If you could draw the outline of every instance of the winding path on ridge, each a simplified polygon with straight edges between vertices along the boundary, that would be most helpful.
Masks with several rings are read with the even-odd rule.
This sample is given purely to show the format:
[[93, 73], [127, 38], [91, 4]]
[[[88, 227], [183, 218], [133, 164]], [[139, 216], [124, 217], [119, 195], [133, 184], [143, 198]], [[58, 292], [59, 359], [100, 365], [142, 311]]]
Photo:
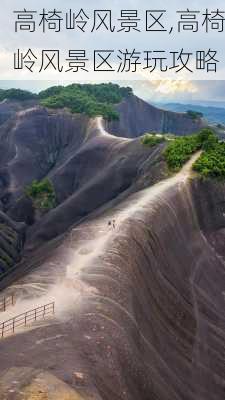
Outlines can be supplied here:
[[[185, 191], [186, 183], [192, 173], [192, 165], [201, 153], [196, 153], [179, 173], [144, 190], [134, 193], [115, 206], [106, 208], [90, 216], [87, 220], [71, 229], [62, 242], [48, 259], [9, 286], [1, 295], [13, 293], [17, 303], [0, 315], [0, 321], [5, 321], [22, 313], [51, 302], [55, 302], [55, 316], [19, 329], [12, 335], [0, 340], [1, 363], [0, 370], [0, 387], [6, 394], [13, 392], [21, 393], [25, 373], [27, 385], [33, 382], [34, 374], [42, 372], [49, 383], [54, 378], [61, 380], [59, 384], [68, 383], [70, 387], [65, 389], [66, 396], [72, 388], [79, 391], [86, 399], [118, 399], [117, 395], [110, 397], [100, 383], [96, 384], [96, 374], [100, 373], [104, 380], [108, 382], [108, 388], [115, 387], [113, 376], [120, 385], [121, 398], [128, 399], [126, 393], [128, 386], [124, 384], [124, 378], [119, 359], [119, 353], [123, 351], [123, 360], [128, 364], [124, 374], [134, 378], [140, 365], [136, 361], [132, 344], [133, 336], [138, 338], [138, 342], [151, 352], [151, 360], [169, 375], [168, 382], [177, 378], [173, 370], [168, 370], [163, 359], [139, 327], [135, 316], [130, 308], [130, 291], [119, 265], [116, 261], [124, 256], [119, 245], [121, 240], [129, 241], [133, 226], [138, 225], [147, 211], [153, 218], [159, 199], [165, 203], [173, 191]], [[165, 382], [159, 374], [159, 387], [163, 387]], [[145, 380], [144, 387], [149, 380], [142, 371], [140, 376]], [[170, 389], [174, 399], [177, 399], [172, 385]], [[108, 223], [115, 220], [115, 227]], [[126, 328], [130, 334], [126, 337]], [[10, 377], [10, 385], [8, 381], [8, 372]], [[111, 256], [114, 262], [110, 262]]]
[[[85, 298], [91, 295], [96, 295], [96, 289], [85, 283], [82, 278], [86, 270], [91, 271], [91, 266], [95, 265], [98, 259], [104, 256], [104, 249], [109, 248], [120, 232], [125, 228], [127, 222], [135, 220], [136, 216], [142, 209], [147, 207], [154, 208], [154, 204], [159, 196], [166, 196], [166, 191], [177, 185], [184, 185], [191, 174], [193, 164], [199, 156], [201, 152], [198, 152], [187, 162], [180, 172], [173, 176], [156, 184], [149, 188], [131, 195], [124, 201], [112, 209], [104, 212], [100, 216], [83, 223], [71, 230], [64, 242], [60, 248], [61, 256], [49, 260], [30, 272], [24, 277], [8, 287], [2, 294], [2, 296], [13, 293], [16, 299], [16, 304], [5, 312], [0, 314], [0, 321], [2, 322], [31, 309], [48, 303], [54, 301], [56, 305], [56, 319], [63, 320], [70, 316], [70, 312], [74, 310], [74, 304], [80, 307], [85, 303]], [[102, 124], [101, 118], [98, 118], [98, 126]], [[115, 219], [115, 229], [111, 222]], [[105, 133], [103, 126], [100, 132]]]

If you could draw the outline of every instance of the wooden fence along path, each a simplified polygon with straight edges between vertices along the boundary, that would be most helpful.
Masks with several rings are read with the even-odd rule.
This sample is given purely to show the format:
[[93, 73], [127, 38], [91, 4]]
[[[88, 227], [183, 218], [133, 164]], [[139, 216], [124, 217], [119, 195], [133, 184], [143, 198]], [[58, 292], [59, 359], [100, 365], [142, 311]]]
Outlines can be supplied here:
[[13, 333], [14, 333], [17, 328], [21, 327], [25, 327], [33, 322], [44, 319], [46, 317], [44, 316], [54, 315], [55, 311], [55, 303], [53, 302], [48, 304], [47, 304], [23, 313], [2, 323], [0, 323], [0, 337], [2, 338], [8, 334]]
[[2, 312], [6, 311], [6, 309], [12, 305], [14, 305], [14, 296], [12, 295], [8, 297], [4, 297], [4, 298], [0, 300], [0, 312]]

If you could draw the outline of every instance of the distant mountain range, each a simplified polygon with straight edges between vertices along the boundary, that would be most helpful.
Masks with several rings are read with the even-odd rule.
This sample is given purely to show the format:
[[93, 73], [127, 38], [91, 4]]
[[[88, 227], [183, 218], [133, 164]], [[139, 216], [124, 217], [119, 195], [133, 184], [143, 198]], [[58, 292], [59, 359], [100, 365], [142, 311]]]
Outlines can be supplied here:
[[170, 111], [184, 113], [182, 112], [187, 112], [188, 110], [192, 110], [197, 112], [201, 112], [206, 119], [211, 123], [224, 124], [225, 126], [225, 103], [214, 102], [215, 105], [204, 104], [206, 105], [193, 104], [171, 103], [152, 103], [156, 106]]

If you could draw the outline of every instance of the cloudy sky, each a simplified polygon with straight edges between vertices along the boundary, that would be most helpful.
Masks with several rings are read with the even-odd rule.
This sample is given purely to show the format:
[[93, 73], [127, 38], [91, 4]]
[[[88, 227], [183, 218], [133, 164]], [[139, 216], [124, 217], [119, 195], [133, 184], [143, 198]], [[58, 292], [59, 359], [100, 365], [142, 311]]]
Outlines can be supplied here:
[[[68, 81], [86, 80], [91, 81], [109, 81], [122, 80], [121, 84], [127, 79], [134, 88], [136, 93], [146, 98], [153, 97], [157, 101], [180, 98], [180, 101], [206, 99], [217, 101], [225, 101], [225, 55], [224, 42], [225, 32], [219, 33], [215, 30], [206, 35], [202, 26], [203, 15], [207, 7], [210, 12], [217, 9], [224, 10], [224, 0], [215, 0], [212, 7], [212, 0], [169, 0], [108, 0], [106, 8], [105, 0], [98, 0], [95, 5], [94, 0], [63, 0], [8, 0], [1, 0], [0, 27], [0, 87], [10, 87], [15, 86], [37, 91], [56, 82], [62, 83]], [[65, 55], [69, 49], [85, 49], [91, 55], [96, 48], [101, 49], [125, 49], [142, 51], [147, 50], [154, 50], [177, 51], [183, 48], [188, 52], [213, 49], [218, 51], [218, 57], [220, 61], [217, 73], [206, 74], [202, 72], [190, 74], [186, 71], [176, 75], [173, 69], [163, 74], [156, 73], [151, 75], [148, 71], [138, 69], [137, 73], [127, 74], [95, 73], [91, 71], [87, 74], [74, 74], [56, 73], [53, 69], [40, 74], [37, 69], [32, 75], [30, 71], [13, 70], [13, 54], [19, 49], [24, 52], [30, 48], [39, 55], [43, 49], [58, 49]], [[85, 34], [77, 31], [69, 31], [64, 29], [60, 32], [49, 31], [44, 34], [38, 24], [43, 7], [48, 12], [55, 8], [65, 14], [70, 8], [77, 13], [82, 7], [93, 23], [94, 9], [110, 9], [115, 23], [119, 17], [121, 10], [137, 10], [142, 22], [141, 29], [145, 24], [145, 10], [166, 10], [162, 22], [169, 31], [173, 25], [174, 29], [170, 36], [168, 32], [146, 33], [144, 28], [140, 33], [134, 31], [129, 33], [122, 32], [118, 33], [114, 32], [101, 31], [90, 33], [90, 28]], [[20, 11], [24, 9], [36, 11], [36, 31], [32, 33], [28, 32], [21, 32], [15, 33], [15, 26], [16, 14], [12, 11]], [[198, 11], [199, 32], [185, 32], [177, 33], [178, 11], [183, 11], [188, 9], [192, 11]]]

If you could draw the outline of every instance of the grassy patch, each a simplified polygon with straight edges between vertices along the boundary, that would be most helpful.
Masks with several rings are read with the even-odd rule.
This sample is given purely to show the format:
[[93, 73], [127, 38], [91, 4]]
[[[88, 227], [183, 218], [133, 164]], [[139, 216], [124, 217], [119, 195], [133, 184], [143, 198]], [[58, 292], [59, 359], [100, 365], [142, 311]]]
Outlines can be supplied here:
[[186, 112], [189, 117], [194, 120], [195, 120], [199, 119], [203, 117], [203, 113], [191, 110], [189, 110]]
[[19, 89], [10, 89], [6, 90], [0, 89], [0, 101], [2, 101], [6, 99], [11, 100], [24, 101], [34, 99], [38, 96], [28, 91], [23, 90]]
[[193, 169], [205, 177], [209, 177], [223, 179], [225, 178], [225, 143], [220, 141], [213, 131], [211, 129], [205, 128], [196, 134], [184, 137], [178, 137], [170, 142], [165, 151], [164, 155], [169, 167], [172, 171], [178, 171], [190, 158], [192, 154], [201, 149], [202, 153], [198, 160], [193, 164]]
[[194, 163], [193, 168], [195, 171], [199, 172], [202, 176], [207, 177], [221, 179], [225, 179], [225, 145], [224, 141], [223, 143], [218, 142], [211, 148], [207, 148], [201, 155], [198, 160]]
[[31, 185], [27, 187], [25, 191], [27, 196], [31, 198], [34, 204], [35, 208], [39, 209], [43, 211], [48, 211], [56, 206], [56, 198], [54, 188], [52, 184], [48, 179], [45, 179], [39, 182], [35, 180], [33, 181]]
[[161, 136], [157, 136], [157, 134], [151, 133], [146, 133], [141, 140], [141, 142], [144, 146], [145, 145], [149, 147], [152, 147], [161, 143], [165, 141], [166, 140], [165, 137]]
[[172, 171], [178, 171], [190, 158], [192, 154], [201, 148], [201, 146], [197, 135], [190, 135], [192, 136], [178, 137], [170, 142], [164, 153], [168, 166]]

